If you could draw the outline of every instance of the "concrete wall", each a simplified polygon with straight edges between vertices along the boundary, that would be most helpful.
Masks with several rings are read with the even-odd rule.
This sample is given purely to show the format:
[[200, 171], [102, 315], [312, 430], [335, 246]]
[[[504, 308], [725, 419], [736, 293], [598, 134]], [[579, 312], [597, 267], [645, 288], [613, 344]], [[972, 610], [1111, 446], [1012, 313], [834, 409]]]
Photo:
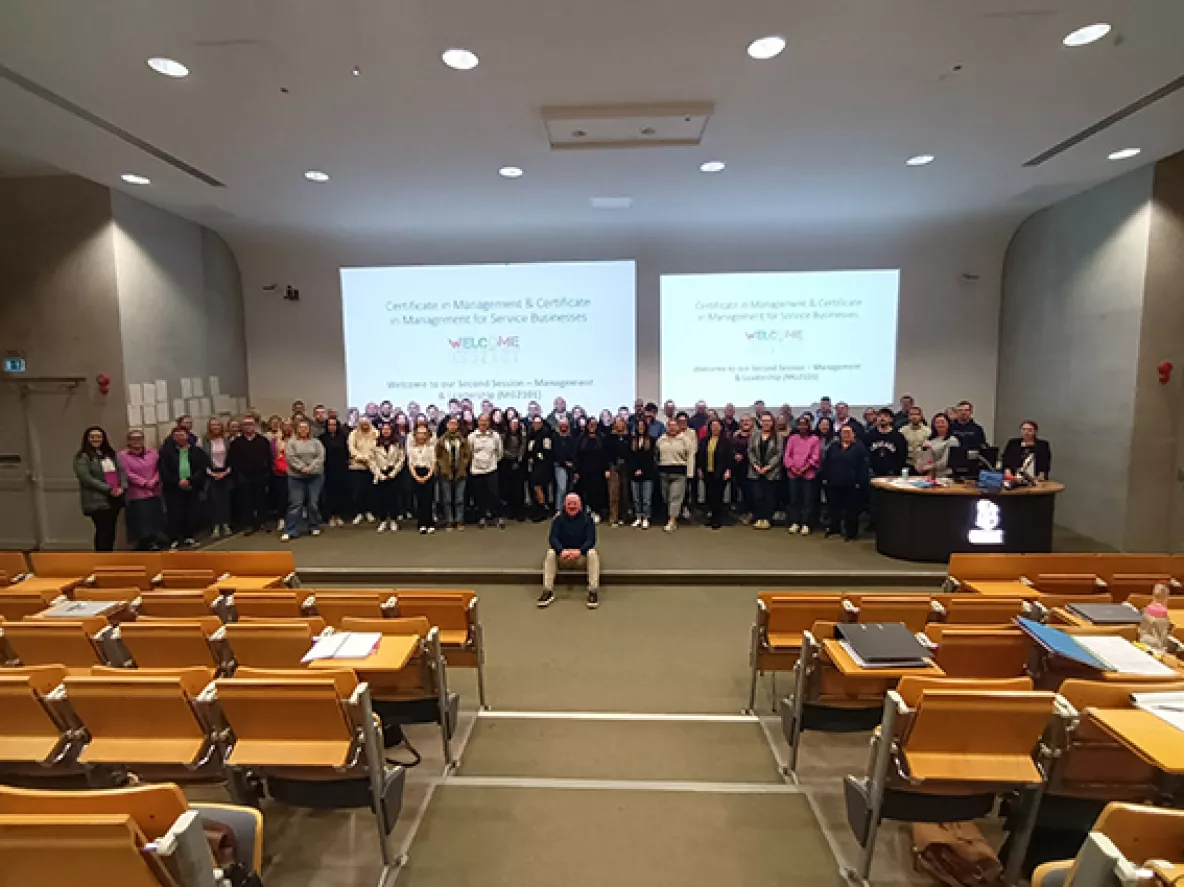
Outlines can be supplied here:
[[221, 393], [245, 397], [247, 381], [244, 317], [239, 272], [233, 253], [218, 234], [119, 192], [111, 192], [111, 204], [125, 368], [129, 382], [140, 383], [163, 379], [168, 383], [170, 400], [181, 396], [180, 378], [201, 376], [205, 388], [211, 375], [219, 377]]
[[1040, 422], [1040, 432], [1053, 446], [1052, 476], [1068, 487], [1058, 502], [1057, 521], [1074, 530], [1119, 548], [1124, 547], [1127, 516], [1127, 480], [1131, 457], [1131, 430], [1135, 415], [1134, 389], [1140, 342], [1153, 169], [1146, 166], [1035, 214], [1019, 228], [1008, 249], [1004, 265], [1000, 336], [997, 439], [1016, 436], [1020, 422], [1029, 417]]
[[[252, 402], [266, 413], [287, 409], [294, 398], [346, 407], [339, 271], [340, 266], [631, 259], [638, 261], [637, 324], [637, 391], [643, 398], [659, 397], [659, 278], [662, 273], [902, 268], [896, 391], [912, 393], [930, 413], [964, 398], [970, 398], [988, 429], [993, 423], [999, 300], [999, 271], [1005, 238], [1000, 232], [960, 230], [885, 236], [882, 229], [874, 234], [829, 233], [791, 239], [732, 237], [723, 232], [709, 239], [654, 242], [607, 235], [568, 243], [515, 240], [498, 243], [385, 244], [369, 246], [235, 244], [244, 279]], [[302, 301], [291, 304], [263, 287], [273, 284], [300, 288]], [[876, 348], [876, 342], [852, 342], [850, 348]], [[841, 391], [819, 392], [840, 399]], [[978, 278], [967, 282], [964, 273]]]
[[[85, 544], [90, 524], [81, 517], [71, 460], [86, 425], [101, 424], [119, 441], [126, 428], [124, 403], [118, 396], [124, 385], [116, 275], [110, 220], [109, 190], [74, 176], [0, 180], [0, 351], [17, 353], [27, 358], [27, 377], [80, 376], [86, 381], [72, 392], [44, 383], [22, 399], [15, 382], [0, 383], [0, 453], [19, 456], [22, 464], [0, 471], [0, 548], [27, 546], [35, 539], [34, 505], [24, 476], [33, 457], [26, 434], [25, 413], [32, 417], [42, 462], [40, 472], [45, 504], [43, 534], [53, 545]], [[102, 396], [93, 382], [101, 372], [111, 377], [112, 395]]]

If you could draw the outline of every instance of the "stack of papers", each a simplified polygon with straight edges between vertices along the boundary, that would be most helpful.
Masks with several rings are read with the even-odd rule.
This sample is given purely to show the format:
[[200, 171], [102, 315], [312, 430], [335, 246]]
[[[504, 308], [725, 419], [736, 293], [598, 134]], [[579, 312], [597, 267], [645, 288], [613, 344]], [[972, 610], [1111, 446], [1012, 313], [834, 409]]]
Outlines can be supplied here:
[[1184, 731], [1184, 692], [1150, 692], [1146, 693], [1135, 693], [1130, 695], [1135, 707], [1155, 715], [1178, 730]]
[[310, 650], [302, 659], [303, 663], [327, 659], [362, 659], [368, 657], [378, 648], [382, 635], [376, 632], [337, 632], [319, 638]]
[[1112, 636], [1077, 636], [1076, 641], [1111, 671], [1123, 674], [1170, 677], [1176, 675], [1175, 671], [1122, 637]]

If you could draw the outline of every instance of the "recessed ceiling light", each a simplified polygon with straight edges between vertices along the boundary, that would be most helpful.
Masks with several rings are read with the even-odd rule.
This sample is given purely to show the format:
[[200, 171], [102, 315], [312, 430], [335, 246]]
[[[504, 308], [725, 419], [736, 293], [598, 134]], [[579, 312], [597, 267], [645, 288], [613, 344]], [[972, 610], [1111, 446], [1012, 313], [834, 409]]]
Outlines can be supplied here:
[[935, 156], [930, 154], [921, 154], [908, 158], [906, 161], [906, 165], [915, 167], [928, 165], [935, 160]]
[[162, 57], [152, 57], [147, 60], [147, 64], [155, 71], [165, 76], [176, 78], [182, 78], [188, 76], [189, 70], [185, 65], [173, 59]]
[[329, 181], [330, 177], [327, 173], [317, 170], [309, 170], [304, 173], [304, 177], [308, 180], [314, 182], [321, 183]]
[[1108, 159], [1112, 161], [1119, 161], [1133, 158], [1141, 153], [1141, 148], [1125, 148], [1113, 152], [1108, 155]]
[[499, 169], [499, 175], [505, 178], [517, 178], [523, 176], [524, 172], [521, 168], [514, 166], [505, 166]]
[[1093, 43], [1105, 37], [1113, 28], [1110, 24], [1101, 22], [1088, 25], [1069, 33], [1063, 40], [1064, 45], [1070, 47], [1078, 47]]
[[754, 40], [747, 48], [748, 55], [754, 59], [765, 60], [773, 58], [780, 54], [786, 48], [786, 40], [778, 35], [771, 35]]
[[450, 48], [442, 53], [442, 61], [448, 66], [453, 69], [465, 71], [475, 68], [479, 64], [479, 60], [476, 54], [466, 49], [460, 48]]
[[725, 163], [721, 161], [709, 161], [701, 164], [699, 168], [701, 172], [708, 173], [716, 173], [725, 169]]
[[351, 70], [352, 76], [357, 77], [361, 77], [361, 70], [360, 66], [354, 66]]
[[150, 179], [144, 176], [132, 173], [126, 173], [121, 175], [121, 179], [128, 184], [137, 185], [147, 185], [151, 183]]

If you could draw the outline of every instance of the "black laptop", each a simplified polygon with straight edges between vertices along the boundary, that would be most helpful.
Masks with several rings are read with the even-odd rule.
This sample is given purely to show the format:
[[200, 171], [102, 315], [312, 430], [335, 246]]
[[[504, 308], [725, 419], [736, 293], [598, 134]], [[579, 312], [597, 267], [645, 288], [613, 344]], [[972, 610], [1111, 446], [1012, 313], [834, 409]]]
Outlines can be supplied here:
[[1116, 625], [1137, 624], [1141, 623], [1141, 612], [1132, 605], [1125, 603], [1116, 604], [1112, 603], [1091, 604], [1087, 603], [1072, 603], [1067, 605], [1066, 610], [1094, 624], [1101, 625]]
[[923, 667], [928, 665], [929, 652], [916, 638], [903, 623], [842, 623], [835, 627], [836, 634], [854, 654], [858, 663], [867, 667]]

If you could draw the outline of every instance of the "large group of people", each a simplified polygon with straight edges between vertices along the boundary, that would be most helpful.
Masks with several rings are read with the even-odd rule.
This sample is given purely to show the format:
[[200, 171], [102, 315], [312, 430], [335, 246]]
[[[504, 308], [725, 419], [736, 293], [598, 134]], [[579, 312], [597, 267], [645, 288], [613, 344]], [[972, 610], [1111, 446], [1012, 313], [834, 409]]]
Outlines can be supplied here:
[[[330, 527], [368, 523], [384, 534], [412, 521], [421, 534], [465, 529], [466, 524], [503, 527], [507, 521], [541, 520], [563, 512], [568, 494], [575, 493], [593, 523], [649, 529], [652, 522], [671, 532], [690, 519], [716, 529], [734, 521], [768, 531], [776, 522], [803, 536], [819, 529], [854, 540], [869, 502], [869, 479], [905, 472], [939, 478], [950, 476], [952, 450], [983, 451], [988, 441], [967, 400], [927, 418], [906, 394], [897, 408], [867, 408], [858, 420], [846, 404], [825, 398], [797, 415], [788, 404], [772, 411], [760, 400], [742, 414], [730, 403], [718, 412], [700, 400], [690, 412], [643, 401], [594, 414], [557, 398], [548, 414], [533, 400], [523, 415], [514, 408], [454, 399], [443, 409], [411, 403], [404, 410], [386, 401], [347, 410], [344, 418], [320, 403], [310, 412], [297, 400], [289, 418], [252, 413], [225, 421], [211, 417], [200, 439], [189, 416], [183, 416], [160, 448], [147, 447], [143, 431], [130, 430], [125, 448], [116, 452], [102, 427], [87, 428], [74, 462], [84, 513], [94, 521], [96, 551], [113, 549], [120, 513], [125, 511], [128, 540], [139, 549], [192, 546], [206, 530], [214, 539], [240, 530], [248, 534], [275, 527], [283, 542]], [[1035, 480], [1047, 477], [1052, 456], [1031, 420], [1003, 450], [1003, 469]]]

